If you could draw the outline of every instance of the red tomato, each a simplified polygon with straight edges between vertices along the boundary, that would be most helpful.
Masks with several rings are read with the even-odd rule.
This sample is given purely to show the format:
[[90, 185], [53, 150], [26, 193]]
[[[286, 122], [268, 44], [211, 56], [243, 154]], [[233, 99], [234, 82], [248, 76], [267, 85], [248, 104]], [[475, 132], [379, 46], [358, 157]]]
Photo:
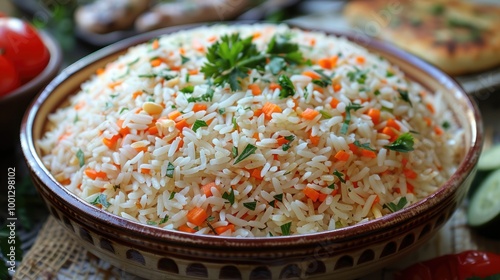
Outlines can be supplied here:
[[50, 55], [48, 50], [34, 28], [26, 22], [16, 18], [0, 17], [0, 50], [2, 50], [4, 57], [12, 62], [16, 69], [22, 84], [34, 78], [45, 68], [49, 61]]
[[13, 64], [2, 55], [0, 53], [0, 73], [2, 73], [0, 76], [0, 96], [6, 95], [8, 93], [20, 86], [20, 83], [18, 75], [15, 68], [14, 68]]

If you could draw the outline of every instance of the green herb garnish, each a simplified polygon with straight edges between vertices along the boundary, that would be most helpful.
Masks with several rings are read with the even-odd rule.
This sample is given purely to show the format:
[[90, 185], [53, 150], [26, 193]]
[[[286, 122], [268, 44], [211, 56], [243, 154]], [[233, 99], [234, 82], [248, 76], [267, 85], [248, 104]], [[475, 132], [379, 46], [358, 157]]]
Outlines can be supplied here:
[[186, 57], [182, 55], [181, 56], [181, 64], [185, 64], [186, 62], [190, 61], [190, 58]]
[[322, 77], [320, 79], [314, 80], [312, 82], [317, 85], [321, 87], [325, 87], [329, 85], [332, 85], [332, 80], [331, 80], [334, 74], [333, 73], [329, 76], [325, 74], [323, 70], [319, 69], [317, 69], [313, 71], [317, 73]]
[[347, 75], [347, 76], [351, 82], [353, 82], [355, 81], [360, 84], [364, 84], [366, 80], [367, 76], [366, 77], [367, 71], [368, 70], [364, 71], [359, 69], [360, 68], [355, 67], [355, 71], [348, 72]]
[[408, 132], [401, 134], [394, 142], [388, 145], [384, 146], [386, 148], [390, 150], [392, 150], [400, 152], [406, 152], [413, 151], [414, 140], [412, 135]]
[[387, 208], [388, 209], [392, 212], [395, 212], [400, 210], [404, 208], [404, 207], [408, 202], [406, 198], [407, 197], [402, 197], [398, 202], [397, 204], [396, 204], [392, 202], [387, 203], [383, 205], [383, 208]]
[[293, 96], [295, 93], [295, 87], [289, 77], [285, 75], [280, 75], [278, 79], [278, 83], [281, 87], [280, 94], [279, 93], [280, 98], [285, 98], [291, 96]]
[[242, 153], [237, 157], [234, 163], [235, 164], [236, 164], [242, 161], [251, 155], [254, 154], [257, 149], [258, 148], [254, 146], [251, 144], [247, 144], [247, 145], [244, 149]]
[[199, 128], [204, 127], [208, 127], [208, 125], [205, 121], [201, 120], [196, 120], [193, 125], [192, 129], [195, 133]]
[[445, 120], [442, 124], [442, 126], [445, 130], [450, 128], [451, 126], [450, 122], [446, 121]]
[[166, 172], [166, 176], [170, 178], [173, 178], [174, 174], [174, 172], [175, 168], [173, 164], [169, 162], [167, 168]]
[[275, 195], [274, 194], [273, 198], [278, 201], [281, 202], [282, 202], [283, 198], [283, 193]]
[[219, 108], [218, 111], [218, 113], [222, 115], [225, 114], [226, 110], [225, 108]]
[[230, 204], [230, 205], [234, 204], [235, 198], [234, 191], [231, 187], [231, 191], [228, 193], [229, 192], [225, 192], [222, 196], [222, 198], [228, 200], [228, 201]]
[[280, 226], [282, 233], [283, 236], [290, 235], [291, 223], [292, 222], [289, 222]]
[[327, 112], [323, 110], [321, 110], [319, 111], [322, 116], [322, 118], [327, 119], [333, 118], [332, 117], [332, 115], [331, 115]]
[[432, 6], [431, 7], [431, 11], [430, 9], [431, 14], [436, 15], [442, 15], [444, 13], [445, 9], [444, 5], [440, 4], [436, 4]]
[[119, 114], [123, 113], [125, 111], [130, 109], [126, 107], [123, 107], [119, 112]]
[[234, 145], [232, 148], [232, 154], [233, 158], [236, 158], [238, 155], [238, 150]]
[[174, 191], [170, 194], [169, 199], [170, 200], [172, 200], [175, 196], [176, 192]]
[[149, 220], [145, 222], [148, 224], [146, 225], [156, 225], [158, 224], [154, 221]]
[[284, 58], [280, 57], [273, 57], [270, 61], [268, 65], [270, 70], [273, 75], [277, 75], [280, 72], [286, 68], [286, 63]]
[[336, 169], [333, 173], [333, 175], [334, 175], [338, 178], [341, 183], [346, 183], [346, 180], [344, 178], [344, 174], [337, 170]]
[[370, 143], [366, 143], [362, 144], [357, 140], [355, 140], [353, 144], [358, 147], [364, 149], [372, 151], [376, 151], [376, 150], [370, 147]]
[[345, 113], [346, 113], [344, 122], [343, 122], [340, 133], [342, 134], [346, 134], [348, 130], [349, 125], [351, 120], [351, 115], [350, 111], [353, 110], [355, 111], [364, 107], [359, 104], [355, 103], [350, 103], [347, 107], [346, 105], [346, 109]]
[[401, 99], [407, 102], [412, 106], [412, 103], [409, 97], [409, 94], [407, 90], [398, 89], [398, 91], [400, 95]]
[[81, 167], [85, 164], [85, 160], [83, 151], [80, 149], [79, 149], [76, 154], [76, 156], [79, 162], [79, 166]]
[[257, 202], [255, 201], [251, 202], [243, 203], [243, 206], [249, 209], [250, 210], [255, 210]]
[[107, 196], [104, 194], [100, 194], [93, 200], [95, 201], [89, 202], [93, 205], [101, 205], [103, 207], [107, 208], [111, 205], [107, 200]]
[[165, 217], [160, 220], [159, 224], [161, 224], [165, 223], [169, 220], [169, 216], [167, 214]]
[[194, 91], [194, 86], [192, 85], [188, 86], [187, 86], [180, 90], [183, 93], [193, 93]]
[[300, 52], [298, 44], [290, 42], [291, 34], [275, 34], [270, 41], [266, 52], [272, 56], [270, 57], [279, 57], [284, 59], [287, 63], [300, 65], [300, 64], [304, 63], [303, 54]]

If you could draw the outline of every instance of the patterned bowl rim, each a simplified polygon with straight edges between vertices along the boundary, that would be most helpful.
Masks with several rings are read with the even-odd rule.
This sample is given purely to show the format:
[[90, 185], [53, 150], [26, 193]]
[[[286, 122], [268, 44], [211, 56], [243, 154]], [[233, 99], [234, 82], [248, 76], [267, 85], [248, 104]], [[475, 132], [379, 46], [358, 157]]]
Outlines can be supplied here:
[[[338, 36], [342, 36], [373, 51], [385, 53], [411, 64], [415, 70], [420, 71], [446, 87], [453, 95], [454, 100], [463, 106], [466, 110], [466, 117], [470, 124], [470, 147], [456, 171], [436, 192], [421, 200], [397, 212], [386, 215], [380, 218], [339, 229], [298, 235], [265, 237], [226, 237], [210, 235], [195, 235], [174, 230], [169, 230], [128, 220], [91, 205], [61, 186], [44, 166], [35, 146], [35, 141], [33, 133], [35, 120], [41, 108], [48, 106], [45, 102], [56, 88], [69, 80], [84, 67], [95, 64], [109, 56], [156, 37], [208, 24], [192, 24], [165, 28], [146, 33], [123, 40], [103, 48], [79, 60], [66, 68], [54, 79], [40, 93], [25, 113], [21, 127], [21, 148], [28, 166], [51, 193], [71, 206], [71, 209], [91, 217], [98, 223], [122, 229], [129, 234], [136, 236], [144, 236], [151, 241], [162, 242], [166, 241], [181, 242], [187, 245], [203, 245], [215, 248], [225, 248], [232, 247], [247, 248], [297, 245], [302, 246], [326, 241], [340, 242], [377, 233], [402, 224], [406, 221], [431, 209], [439, 207], [440, 202], [452, 196], [475, 169], [481, 150], [483, 141], [482, 120], [479, 110], [475, 102], [454, 79], [432, 65], [413, 55], [387, 43], [360, 34], [315, 30]], [[307, 29], [291, 25], [293, 28]], [[241, 22], [225, 24], [242, 24]], [[66, 96], [74, 93], [69, 91]]]

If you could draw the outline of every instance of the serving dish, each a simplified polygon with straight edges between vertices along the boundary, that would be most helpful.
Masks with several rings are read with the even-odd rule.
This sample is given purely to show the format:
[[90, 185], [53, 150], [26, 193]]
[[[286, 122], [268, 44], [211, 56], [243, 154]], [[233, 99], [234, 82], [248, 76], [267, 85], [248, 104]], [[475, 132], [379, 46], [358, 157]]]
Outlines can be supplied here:
[[396, 65], [412, 79], [419, 82], [431, 91], [443, 91], [457, 122], [464, 131], [463, 147], [464, 152], [456, 172], [438, 191], [421, 201], [395, 213], [361, 224], [335, 230], [303, 235], [259, 238], [227, 238], [220, 236], [198, 236], [182, 232], [166, 230], [125, 220], [86, 203], [62, 187], [43, 165], [35, 142], [42, 136], [47, 116], [69, 96], [77, 91], [81, 83], [98, 69], [122, 54], [130, 47], [162, 35], [196, 26], [192, 25], [159, 30], [128, 39], [105, 48], [77, 62], [64, 70], [44, 90], [26, 113], [22, 126], [22, 149], [36, 187], [41, 194], [51, 212], [90, 252], [120, 268], [149, 279], [173, 278], [184, 279], [195, 277], [209, 279], [284, 279], [293, 278], [322, 279], [333, 276], [345, 279], [360, 277], [389, 264], [410, 253], [430, 239], [437, 230], [447, 221], [464, 198], [473, 178], [482, 143], [481, 117], [475, 104], [455, 81], [435, 68], [415, 57], [384, 43], [363, 36], [339, 34], [383, 56]]
[[62, 61], [62, 52], [59, 45], [51, 35], [44, 31], [40, 31], [39, 34], [50, 54], [50, 59], [44, 70], [37, 76], [5, 96], [0, 97], [0, 125], [3, 129], [5, 141], [0, 150], [7, 150], [19, 144], [19, 129], [23, 115], [26, 109], [35, 96], [43, 88], [57, 75], [60, 69]]

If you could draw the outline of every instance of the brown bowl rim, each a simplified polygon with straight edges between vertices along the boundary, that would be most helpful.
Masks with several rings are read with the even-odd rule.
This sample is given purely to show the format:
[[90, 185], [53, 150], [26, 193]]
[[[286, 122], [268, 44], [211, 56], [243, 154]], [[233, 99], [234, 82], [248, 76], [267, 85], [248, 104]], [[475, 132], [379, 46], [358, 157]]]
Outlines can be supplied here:
[[[110, 55], [159, 36], [210, 24], [191, 24], [180, 26], [164, 28], [139, 35], [120, 41], [95, 52], [79, 60], [62, 71], [39, 95], [29, 108], [24, 116], [21, 127], [21, 146], [26, 161], [29, 167], [50, 191], [73, 207], [80, 213], [91, 217], [99, 223], [122, 229], [132, 235], [146, 237], [151, 241], [164, 242], [180, 242], [194, 246], [201, 245], [214, 248], [238, 247], [240, 249], [247, 249], [264, 246], [306, 245], [321, 242], [326, 240], [338, 242], [377, 233], [401, 224], [406, 220], [425, 212], [428, 208], [437, 208], [442, 198], [452, 195], [460, 185], [474, 170], [481, 151], [483, 139], [482, 132], [482, 119], [476, 103], [454, 79], [437, 68], [419, 58], [388, 43], [358, 34], [315, 29], [335, 36], [342, 36], [356, 43], [369, 48], [371, 52], [379, 50], [408, 62], [414, 67], [428, 74], [447, 87], [473, 113], [471, 127], [472, 131], [470, 148], [454, 174], [434, 193], [416, 203], [401, 210], [370, 221], [338, 229], [298, 235], [266, 237], [229, 237], [210, 235], [195, 235], [174, 230], [165, 229], [128, 220], [88, 204], [58, 184], [45, 167], [37, 154], [33, 138], [33, 123], [39, 109], [52, 90], [76, 73], [83, 67], [105, 58]], [[290, 27], [308, 30], [299, 26], [289, 25]], [[240, 22], [226, 24], [241, 24]]]

